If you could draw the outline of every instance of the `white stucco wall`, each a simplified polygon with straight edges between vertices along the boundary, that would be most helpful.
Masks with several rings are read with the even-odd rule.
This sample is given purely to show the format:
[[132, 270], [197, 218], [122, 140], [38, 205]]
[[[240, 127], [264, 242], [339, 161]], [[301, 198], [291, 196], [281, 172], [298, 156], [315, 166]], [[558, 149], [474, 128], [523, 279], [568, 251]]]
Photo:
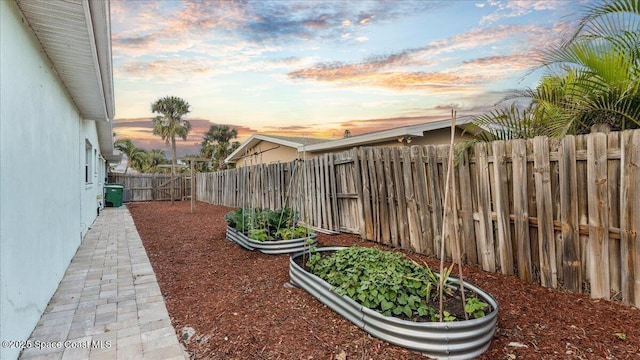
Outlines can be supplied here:
[[[96, 217], [96, 194], [100, 193], [100, 182], [96, 174], [94, 186], [84, 185], [84, 158], [85, 138], [89, 138], [96, 149], [100, 152], [95, 127], [92, 121], [83, 121], [28, 26], [21, 19], [21, 15], [13, 1], [0, 1], [0, 266], [0, 340], [26, 340], [36, 324], [64, 274], [81, 241], [82, 236]], [[15, 359], [18, 355], [19, 349], [0, 348], [0, 359]]]
[[[102, 200], [97, 197], [103, 193], [104, 177], [104, 160], [101, 159], [96, 128], [95, 121], [89, 120], [83, 120], [81, 128], [81, 136], [78, 143], [78, 153], [80, 154], [81, 180], [80, 192], [81, 198], [81, 227], [82, 235], [84, 235], [97, 216], [97, 209]], [[87, 140], [92, 146], [90, 162], [92, 162], [91, 171], [89, 175], [89, 183], [85, 182], [85, 175], [84, 171], [86, 144]]]

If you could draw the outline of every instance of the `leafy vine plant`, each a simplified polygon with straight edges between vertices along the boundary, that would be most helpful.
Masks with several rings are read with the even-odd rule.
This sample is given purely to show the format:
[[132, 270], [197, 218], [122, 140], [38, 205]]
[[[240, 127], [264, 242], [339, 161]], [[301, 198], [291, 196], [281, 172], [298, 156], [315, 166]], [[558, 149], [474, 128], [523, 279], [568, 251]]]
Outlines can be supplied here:
[[[457, 321], [456, 316], [448, 311], [443, 311], [442, 316], [430, 305], [437, 302], [440, 291], [432, 292], [439, 287], [442, 278], [426, 266], [422, 266], [405, 258], [403, 254], [381, 250], [377, 248], [351, 247], [326, 255], [313, 251], [305, 263], [309, 270], [332, 285], [337, 293], [347, 296], [364, 306], [387, 316], [401, 316], [414, 321]], [[489, 309], [489, 305], [476, 297], [469, 297], [465, 303], [464, 311], [476, 318], [484, 316], [484, 311]], [[455, 296], [453, 288], [446, 286], [443, 290], [444, 295], [450, 297]], [[442, 277], [448, 277], [453, 267], [449, 267]]]
[[224, 217], [225, 221], [233, 228], [245, 234], [251, 239], [262, 242], [266, 241], [289, 240], [307, 237], [312, 232], [307, 228], [303, 226], [297, 226], [297, 214], [290, 208], [284, 208], [275, 210], [271, 210], [266, 208], [240, 208], [226, 214]]

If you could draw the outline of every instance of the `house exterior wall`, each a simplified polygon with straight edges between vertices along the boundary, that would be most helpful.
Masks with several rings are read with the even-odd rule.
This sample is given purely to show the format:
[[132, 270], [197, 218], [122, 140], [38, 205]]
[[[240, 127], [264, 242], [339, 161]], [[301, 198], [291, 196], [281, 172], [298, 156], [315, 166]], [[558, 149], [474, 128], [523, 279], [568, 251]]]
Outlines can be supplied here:
[[[97, 154], [100, 153], [95, 124], [81, 119], [78, 111], [21, 14], [14, 1], [0, 1], [0, 134], [0, 340], [26, 340], [39, 320], [52, 295], [55, 291], [89, 226], [96, 217], [96, 194], [102, 191], [97, 176], [93, 186], [86, 185], [84, 175], [85, 153], [85, 139], [90, 139]], [[13, 348], [0, 347], [0, 359], [15, 359], [21, 350]]]
[[[278, 162], [282, 162], [284, 163], [292, 161], [298, 158], [298, 154], [297, 149], [290, 147], [266, 141], [262, 141], [247, 151], [247, 154], [252, 154], [259, 153], [258, 155], [248, 156], [236, 161], [236, 167], [249, 166], [259, 164], [268, 164]], [[310, 158], [316, 156], [307, 152], [306, 158]], [[303, 157], [301, 153], [299, 157]]]
[[[78, 143], [79, 147], [78, 152], [80, 154], [81, 182], [80, 190], [81, 206], [81, 220], [80, 224], [83, 237], [95, 219], [98, 213], [98, 208], [102, 207], [103, 201], [105, 162], [101, 156], [95, 122], [91, 120], [81, 120], [81, 136]], [[89, 170], [88, 179], [85, 179], [85, 167], [88, 159]], [[86, 148], [88, 144], [91, 144], [91, 149]]]

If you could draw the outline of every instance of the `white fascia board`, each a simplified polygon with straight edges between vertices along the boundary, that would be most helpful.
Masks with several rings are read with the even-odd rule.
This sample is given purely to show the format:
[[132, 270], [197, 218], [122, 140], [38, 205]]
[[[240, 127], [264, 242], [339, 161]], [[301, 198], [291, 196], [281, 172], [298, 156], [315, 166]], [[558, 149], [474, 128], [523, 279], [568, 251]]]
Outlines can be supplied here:
[[256, 139], [257, 138], [263, 141], [266, 141], [293, 148], [296, 148], [302, 146], [302, 144], [297, 142], [294, 142], [286, 140], [268, 136], [269, 135], [256, 135]]
[[94, 60], [96, 60], [96, 67], [97, 75], [101, 82], [101, 88], [103, 95], [105, 106], [106, 121], [112, 121], [115, 116], [115, 107], [113, 77], [112, 46], [111, 37], [110, 0], [103, 1], [89, 1], [88, 4], [90, 15], [91, 28], [89, 30], [93, 35], [95, 46]]
[[110, 0], [103, 1], [92, 1], [84, 3], [84, 7], [91, 48], [101, 95], [104, 106], [104, 118], [98, 119], [96, 123], [101, 152], [106, 159], [111, 162], [118, 160], [122, 157], [113, 154], [114, 149], [113, 142], [113, 132], [112, 127], [115, 114], [115, 106], [113, 80], [113, 70], [111, 40], [110, 5]]
[[85, 14], [86, 29], [89, 40], [88, 47], [92, 57], [96, 74], [96, 80], [98, 84], [98, 89], [102, 101], [100, 101], [102, 108], [100, 112], [105, 116], [98, 119], [92, 119], [90, 120], [105, 121], [109, 121], [107, 111], [104, 91], [103, 80], [101, 73], [100, 63], [98, 59], [98, 53], [96, 39], [96, 34], [94, 26], [94, 16], [98, 21], [99, 16], [91, 11], [92, 10], [88, 2], [84, 2], [83, 5], [84, 14]]

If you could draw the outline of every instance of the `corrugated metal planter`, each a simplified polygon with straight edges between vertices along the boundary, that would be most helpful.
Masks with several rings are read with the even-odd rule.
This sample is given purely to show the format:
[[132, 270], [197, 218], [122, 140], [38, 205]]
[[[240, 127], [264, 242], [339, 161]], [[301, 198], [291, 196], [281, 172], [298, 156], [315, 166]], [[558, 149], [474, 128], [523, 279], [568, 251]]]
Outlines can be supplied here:
[[[304, 254], [298, 253], [290, 257], [290, 278], [292, 283], [308, 292], [330, 308], [370, 334], [384, 341], [416, 351], [433, 358], [444, 359], [472, 359], [477, 357], [488, 349], [496, 327], [498, 311], [498, 304], [492, 296], [471, 284], [465, 282], [465, 287], [475, 292], [480, 298], [491, 306], [493, 311], [482, 318], [449, 322], [416, 322], [404, 320], [394, 317], [388, 317], [363, 306], [346, 296], [340, 295], [333, 291], [331, 285], [322, 279], [308, 272], [298, 265], [295, 260]], [[316, 251], [336, 251], [345, 247], [323, 247]], [[450, 276], [450, 286], [457, 286], [460, 280]]]
[[[266, 241], [262, 242], [251, 239], [244, 234], [229, 226], [227, 226], [227, 239], [235, 242], [241, 246], [249, 250], [258, 250], [266, 254], [290, 254], [304, 251], [317, 243], [317, 234], [314, 233], [307, 237], [296, 239], [272, 241]], [[312, 240], [311, 244], [306, 243], [310, 239]]]

